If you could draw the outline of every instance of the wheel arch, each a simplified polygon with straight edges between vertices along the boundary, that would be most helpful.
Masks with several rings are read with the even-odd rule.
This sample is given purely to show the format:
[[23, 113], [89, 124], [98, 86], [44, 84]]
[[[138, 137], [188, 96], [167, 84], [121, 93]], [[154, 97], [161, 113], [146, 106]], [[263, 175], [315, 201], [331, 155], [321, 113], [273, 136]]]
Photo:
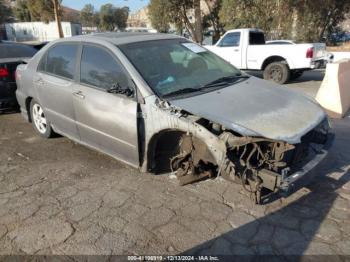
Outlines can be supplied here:
[[31, 124], [32, 120], [30, 110], [30, 106], [31, 102], [33, 99], [33, 97], [29, 96], [25, 99], [25, 107], [27, 112], [28, 120]]
[[290, 63], [287, 58], [280, 56], [271, 56], [267, 58], [266, 58], [262, 64], [261, 69], [261, 70], [265, 70], [266, 67], [270, 64], [274, 62], [280, 62], [285, 61], [289, 69], [291, 67], [290, 64]]
[[[168, 128], [169, 129], [164, 129], [152, 135], [147, 145], [146, 155], [147, 157], [147, 170], [157, 173], [163, 168], [158, 165], [160, 165], [159, 152], [166, 152], [169, 154], [164, 154], [161, 156], [163, 159], [170, 156], [175, 156], [178, 152], [179, 148], [178, 146], [181, 138], [186, 132], [180, 129]], [[163, 142], [167, 141], [167, 143]], [[170, 165], [170, 160], [169, 163]]]

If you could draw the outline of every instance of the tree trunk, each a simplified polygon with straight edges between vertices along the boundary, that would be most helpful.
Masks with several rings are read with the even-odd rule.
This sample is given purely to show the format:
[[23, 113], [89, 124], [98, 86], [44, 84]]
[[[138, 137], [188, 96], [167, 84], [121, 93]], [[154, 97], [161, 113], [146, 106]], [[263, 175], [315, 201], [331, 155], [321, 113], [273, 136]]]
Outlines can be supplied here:
[[192, 37], [192, 39], [194, 42], [198, 42], [196, 33], [195, 29], [189, 20], [187, 16], [187, 11], [185, 6], [182, 6], [182, 12], [183, 10], [182, 17], [183, 15], [184, 24], [187, 30], [188, 30]]
[[53, 2], [54, 8], [55, 22], [56, 20], [59, 36], [59, 38], [63, 38], [64, 36], [61, 23], [61, 18], [59, 13], [60, 9], [60, 5], [58, 1], [59, 0], [52, 0]]
[[202, 27], [202, 20], [201, 13], [200, 0], [194, 0], [193, 4], [195, 20], [195, 26], [196, 42], [201, 44], [203, 42]]

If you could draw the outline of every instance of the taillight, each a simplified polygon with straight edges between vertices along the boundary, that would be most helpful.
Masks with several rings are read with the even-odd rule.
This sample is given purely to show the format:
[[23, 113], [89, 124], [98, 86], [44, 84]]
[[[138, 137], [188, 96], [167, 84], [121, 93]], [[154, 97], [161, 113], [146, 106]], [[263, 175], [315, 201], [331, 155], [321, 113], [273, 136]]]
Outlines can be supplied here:
[[308, 47], [306, 54], [306, 58], [313, 58], [313, 49], [311, 46], [309, 49]]
[[4, 78], [9, 76], [9, 72], [7, 68], [0, 68], [0, 78]]

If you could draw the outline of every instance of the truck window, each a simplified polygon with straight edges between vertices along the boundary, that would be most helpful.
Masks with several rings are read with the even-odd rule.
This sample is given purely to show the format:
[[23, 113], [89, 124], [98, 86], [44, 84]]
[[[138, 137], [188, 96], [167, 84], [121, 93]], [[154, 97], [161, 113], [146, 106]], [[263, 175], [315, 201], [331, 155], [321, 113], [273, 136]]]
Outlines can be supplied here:
[[234, 46], [239, 46], [240, 44], [240, 32], [233, 32], [235, 33], [230, 33], [226, 34], [222, 40], [220, 41], [219, 46], [225, 47]]
[[264, 33], [260, 32], [249, 32], [249, 45], [264, 45], [265, 43]]

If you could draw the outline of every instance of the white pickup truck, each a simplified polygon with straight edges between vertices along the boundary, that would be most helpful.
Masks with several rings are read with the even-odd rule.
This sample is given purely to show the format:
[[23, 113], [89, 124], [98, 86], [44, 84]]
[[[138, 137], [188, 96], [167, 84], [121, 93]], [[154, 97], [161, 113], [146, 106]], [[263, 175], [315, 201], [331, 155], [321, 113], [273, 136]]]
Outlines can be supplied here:
[[235, 66], [240, 69], [247, 70], [263, 70], [264, 79], [274, 81], [278, 83], [283, 84], [290, 80], [296, 79], [302, 75], [303, 71], [322, 67], [327, 61], [326, 44], [319, 43], [295, 44], [291, 45], [281, 44], [266, 44], [265, 41], [264, 31], [257, 29], [234, 29], [226, 32], [214, 46], [204, 46], [209, 50], [215, 53]]

